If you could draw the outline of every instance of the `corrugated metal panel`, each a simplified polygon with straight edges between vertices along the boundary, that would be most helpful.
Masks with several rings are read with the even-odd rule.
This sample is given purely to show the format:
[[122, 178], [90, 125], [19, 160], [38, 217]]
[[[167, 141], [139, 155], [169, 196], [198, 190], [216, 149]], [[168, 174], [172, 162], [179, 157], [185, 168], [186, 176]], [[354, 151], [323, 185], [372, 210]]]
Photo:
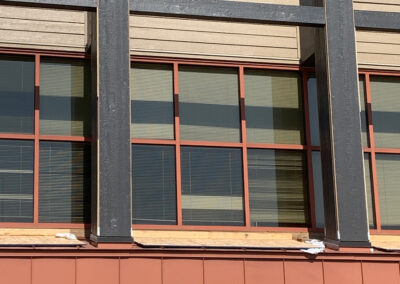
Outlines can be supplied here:
[[7, 6], [2, 5], [0, 11], [0, 46], [7, 47], [42, 49], [70, 51], [85, 51], [87, 40], [86, 22], [87, 12], [50, 9]]

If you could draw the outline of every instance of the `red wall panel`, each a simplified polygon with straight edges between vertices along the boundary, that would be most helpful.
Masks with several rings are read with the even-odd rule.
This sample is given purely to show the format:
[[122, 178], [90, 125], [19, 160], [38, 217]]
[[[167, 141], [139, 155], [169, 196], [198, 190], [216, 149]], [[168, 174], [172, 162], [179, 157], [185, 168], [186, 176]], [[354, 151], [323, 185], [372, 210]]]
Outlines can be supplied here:
[[76, 284], [119, 284], [119, 259], [105, 258], [81, 258], [77, 260], [76, 266], [77, 271], [76, 272], [77, 279]]
[[203, 284], [203, 261], [200, 259], [163, 259], [163, 284]]
[[320, 262], [309, 260], [311, 261], [285, 261], [284, 265], [285, 269], [285, 284], [323, 284], [323, 276], [322, 263]]
[[204, 265], [204, 284], [244, 284], [244, 264], [243, 260], [205, 260]]
[[75, 279], [76, 275], [75, 268], [75, 259], [49, 258], [40, 258], [32, 260], [32, 284], [75, 284]]
[[0, 258], [0, 283], [9, 284], [31, 284], [31, 259], [29, 258], [22, 259], [10, 258]]
[[121, 259], [121, 280], [120, 284], [161, 284], [162, 279], [161, 268], [161, 259], [157, 258], [128, 258], [126, 259]]
[[364, 262], [362, 266], [364, 284], [400, 284], [400, 276], [399, 263], [390, 263]]
[[359, 262], [342, 262], [336, 261], [332, 262], [331, 261], [327, 262], [324, 262], [324, 274], [325, 284], [338, 284], [336, 283], [345, 284], [362, 284], [362, 280], [361, 263]]
[[279, 284], [284, 284], [284, 276], [283, 261], [279, 260], [280, 261], [272, 261], [247, 260], [245, 263], [245, 274], [246, 284], [266, 284], [270, 283]]

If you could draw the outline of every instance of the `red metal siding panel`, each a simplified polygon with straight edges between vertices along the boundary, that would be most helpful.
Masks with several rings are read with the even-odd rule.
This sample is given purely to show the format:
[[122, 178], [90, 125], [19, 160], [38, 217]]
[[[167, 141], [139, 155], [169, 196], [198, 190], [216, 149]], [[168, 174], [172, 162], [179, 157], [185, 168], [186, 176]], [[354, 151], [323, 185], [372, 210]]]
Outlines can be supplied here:
[[244, 267], [243, 260], [205, 260], [204, 267], [204, 284], [244, 284]]
[[120, 275], [121, 279], [120, 284], [131, 284], [135, 283], [140, 284], [162, 284], [161, 259], [157, 258], [133, 258], [131, 259], [121, 259], [121, 273]]
[[31, 259], [26, 259], [0, 258], [0, 283], [11, 284], [31, 284]]
[[76, 271], [77, 279], [76, 284], [119, 284], [119, 259], [95, 258], [83, 258], [81, 259], [77, 259], [76, 267]]
[[203, 260], [187, 259], [163, 259], [163, 284], [203, 284]]
[[361, 263], [359, 262], [324, 262], [324, 274], [325, 284], [335, 284], [339, 283], [342, 284], [362, 284], [362, 280]]
[[323, 275], [322, 264], [321, 262], [305, 261], [285, 261], [284, 265], [285, 275], [285, 284], [323, 284]]
[[280, 284], [284, 284], [284, 276], [283, 261], [267, 261], [247, 260], [245, 263], [245, 284], [264, 284], [269, 283]]
[[400, 283], [399, 263], [387, 263], [367, 262], [362, 263], [364, 284], [380, 284], [384, 281], [384, 284], [396, 284]]
[[41, 258], [37, 259], [32, 259], [32, 284], [55, 284], [53, 283], [62, 284], [75, 284], [75, 259], [49, 258]]

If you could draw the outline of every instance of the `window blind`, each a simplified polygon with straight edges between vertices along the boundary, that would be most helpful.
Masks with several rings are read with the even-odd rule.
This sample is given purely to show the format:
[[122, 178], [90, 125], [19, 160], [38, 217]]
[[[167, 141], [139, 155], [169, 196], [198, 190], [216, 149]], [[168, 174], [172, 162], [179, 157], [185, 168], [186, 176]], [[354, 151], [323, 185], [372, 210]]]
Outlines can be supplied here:
[[173, 76], [172, 65], [164, 64], [133, 63], [130, 76], [131, 84], [131, 89], [130, 93], [131, 101], [131, 138], [141, 138], [174, 139], [174, 117], [173, 94]]
[[181, 152], [182, 178], [182, 196], [183, 224], [188, 225], [197, 225], [244, 226], [243, 205], [243, 188], [242, 165], [242, 154], [240, 149], [201, 147], [182, 147]]
[[83, 60], [73, 60], [54, 58], [42, 58], [40, 68], [40, 133], [44, 134], [72, 136], [91, 136], [90, 128], [91, 124], [91, 96], [90, 63]]

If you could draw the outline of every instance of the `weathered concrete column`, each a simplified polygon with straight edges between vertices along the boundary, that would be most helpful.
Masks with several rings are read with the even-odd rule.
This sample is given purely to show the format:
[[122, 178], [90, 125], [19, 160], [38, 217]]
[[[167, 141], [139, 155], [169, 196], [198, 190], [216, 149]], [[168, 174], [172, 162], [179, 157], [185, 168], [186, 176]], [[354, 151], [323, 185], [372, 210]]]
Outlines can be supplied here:
[[324, 202], [325, 218], [325, 241], [334, 245], [360, 247], [370, 246], [369, 239], [364, 179], [362, 144], [361, 143], [361, 126], [358, 91], [358, 78], [354, 18], [353, 5], [352, 0], [324, 0], [323, 4], [325, 12], [326, 26], [317, 30], [316, 56], [316, 72], [317, 78], [320, 127], [321, 155], [323, 171]]
[[131, 231], [131, 156], [130, 133], [130, 109], [129, 76], [130, 69], [129, 46], [129, 0], [99, 0], [96, 13], [96, 19], [92, 21], [95, 25], [92, 31], [92, 65], [94, 94], [93, 109], [96, 114], [97, 119], [93, 126], [93, 143], [92, 156], [93, 170], [92, 179], [93, 183], [92, 190], [92, 217], [91, 240], [97, 243], [127, 243], [132, 242]]

